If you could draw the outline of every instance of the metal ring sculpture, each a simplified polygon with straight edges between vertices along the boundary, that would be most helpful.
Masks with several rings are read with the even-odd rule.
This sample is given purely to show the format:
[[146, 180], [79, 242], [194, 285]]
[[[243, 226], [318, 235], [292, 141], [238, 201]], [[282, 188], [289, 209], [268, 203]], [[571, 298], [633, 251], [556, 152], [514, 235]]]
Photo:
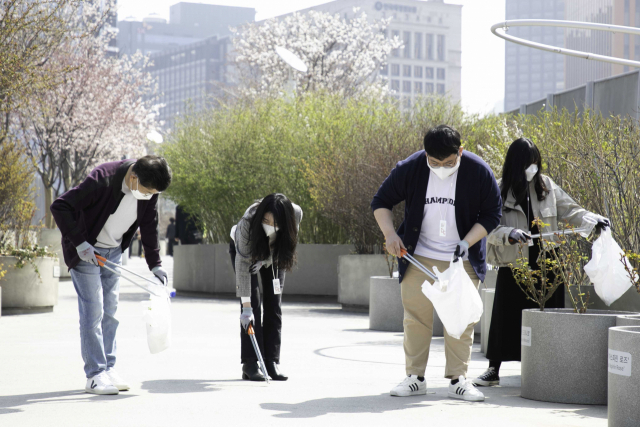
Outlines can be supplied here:
[[608, 56], [595, 54], [552, 46], [526, 40], [505, 34], [509, 27], [538, 26], [568, 28], [594, 30], [628, 34], [640, 36], [640, 28], [596, 23], [556, 20], [525, 19], [500, 22], [491, 27], [491, 32], [495, 35], [510, 42], [541, 50], [590, 60], [594, 60], [635, 67], [640, 68], [640, 61], [636, 61]]

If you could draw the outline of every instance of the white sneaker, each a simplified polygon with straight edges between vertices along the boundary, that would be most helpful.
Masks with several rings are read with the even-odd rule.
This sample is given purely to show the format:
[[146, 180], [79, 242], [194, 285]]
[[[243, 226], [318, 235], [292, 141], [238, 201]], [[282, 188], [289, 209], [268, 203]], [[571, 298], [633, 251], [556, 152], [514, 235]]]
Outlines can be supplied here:
[[393, 396], [404, 397], [418, 395], [426, 395], [426, 381], [420, 381], [417, 375], [409, 375], [397, 386], [391, 390], [390, 394]]
[[130, 387], [128, 383], [115, 371], [116, 370], [112, 368], [108, 370], [107, 371], [107, 375], [111, 381], [112, 384], [120, 391], [126, 391], [130, 389]]
[[107, 375], [104, 371], [93, 377], [88, 379], [84, 390], [88, 393], [102, 395], [117, 395], [119, 392], [117, 388], [113, 384]]
[[452, 398], [475, 402], [484, 401], [484, 396], [473, 384], [471, 380], [467, 380], [464, 376], [459, 376], [458, 383], [449, 385], [448, 396]]

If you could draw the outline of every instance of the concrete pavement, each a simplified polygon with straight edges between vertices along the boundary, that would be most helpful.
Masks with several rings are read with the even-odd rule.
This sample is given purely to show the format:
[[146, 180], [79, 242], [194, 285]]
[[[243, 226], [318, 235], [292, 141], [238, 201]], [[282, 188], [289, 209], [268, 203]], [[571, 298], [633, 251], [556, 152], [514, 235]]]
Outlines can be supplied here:
[[[76, 293], [71, 282], [61, 282], [59, 303], [53, 313], [0, 317], [0, 426], [123, 426], [228, 426], [232, 425], [351, 426], [423, 425], [454, 426], [606, 426], [607, 407], [551, 404], [519, 398], [520, 363], [504, 363], [501, 371], [503, 386], [481, 389], [487, 397], [484, 403], [469, 403], [447, 398], [447, 381], [444, 377], [444, 350], [442, 338], [434, 338], [427, 373], [428, 395], [407, 398], [390, 397], [388, 391], [404, 378], [402, 334], [369, 331], [367, 314], [342, 312], [338, 304], [319, 300], [315, 302], [293, 302], [284, 295], [282, 369], [291, 378], [288, 382], [254, 383], [240, 380], [241, 368], [239, 360], [239, 302], [235, 299], [211, 299], [180, 296], [173, 301], [173, 347], [159, 354], [149, 355], [140, 305], [145, 296], [141, 290], [123, 281], [119, 308], [118, 355], [117, 370], [132, 383], [132, 390], [115, 396], [93, 396], [83, 392], [85, 380], [80, 352]], [[469, 376], [475, 376], [486, 370], [487, 362], [476, 344]], [[128, 266], [149, 273], [143, 260], [134, 257]], [[171, 271], [171, 258], [163, 260], [165, 267]]]

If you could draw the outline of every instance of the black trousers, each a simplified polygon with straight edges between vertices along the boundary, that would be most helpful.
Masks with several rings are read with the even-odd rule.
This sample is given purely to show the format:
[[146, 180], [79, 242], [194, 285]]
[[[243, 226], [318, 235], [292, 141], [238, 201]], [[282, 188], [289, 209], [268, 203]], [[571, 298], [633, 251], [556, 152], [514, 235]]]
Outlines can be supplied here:
[[[281, 335], [282, 325], [281, 294], [275, 295], [272, 283], [274, 276], [271, 267], [263, 267], [259, 270], [260, 280], [262, 284], [262, 293], [261, 295], [257, 273], [251, 275], [251, 304], [255, 318], [254, 329], [257, 342], [264, 360], [276, 363], [280, 362]], [[241, 343], [241, 363], [257, 362], [257, 358], [250, 337], [240, 325]], [[230, 251], [232, 264], [235, 272], [236, 249], [233, 240], [230, 244]]]

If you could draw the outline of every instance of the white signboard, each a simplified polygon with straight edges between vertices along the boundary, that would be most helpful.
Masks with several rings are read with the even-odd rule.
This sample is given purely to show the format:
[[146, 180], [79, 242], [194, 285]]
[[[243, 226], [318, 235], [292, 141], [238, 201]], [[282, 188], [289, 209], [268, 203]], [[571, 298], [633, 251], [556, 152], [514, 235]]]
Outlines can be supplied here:
[[631, 373], [632, 357], [630, 353], [623, 352], [615, 350], [609, 349], [608, 352], [608, 372], [619, 375], [630, 377]]
[[531, 333], [532, 335], [531, 327], [528, 327], [522, 326], [521, 339], [521, 345], [524, 346], [531, 346]]

